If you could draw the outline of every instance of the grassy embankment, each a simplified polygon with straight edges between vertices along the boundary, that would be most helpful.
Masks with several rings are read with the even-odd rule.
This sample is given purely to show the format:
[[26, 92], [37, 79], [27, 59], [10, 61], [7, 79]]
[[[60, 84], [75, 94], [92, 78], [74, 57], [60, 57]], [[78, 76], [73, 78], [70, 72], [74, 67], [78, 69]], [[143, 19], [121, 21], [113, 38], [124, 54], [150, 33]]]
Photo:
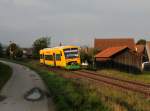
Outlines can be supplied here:
[[[84, 80], [77, 81], [79, 82], [85, 87], [86, 87], [91, 90], [94, 90], [95, 92], [104, 104], [110, 108], [111, 108], [112, 111], [150, 111], [150, 98], [148, 98], [144, 95], [135, 92], [129, 91], [127, 91], [123, 89], [115, 87], [110, 86], [104, 83], [99, 84], [94, 82], [89, 81], [84, 79]], [[122, 77], [124, 76], [131, 77], [128, 73], [128, 75], [124, 75], [124, 72], [116, 71], [112, 70], [108, 70], [110, 71], [108, 72], [115, 74], [113, 75], [114, 77], [116, 72], [118, 72], [118, 75], [122, 75]], [[138, 78], [139, 76], [143, 77], [142, 79], [146, 77], [144, 76], [149, 76], [146, 74], [142, 74], [144, 75], [133, 75], [132, 77], [135, 79], [141, 81], [140, 78]], [[68, 73], [65, 74], [68, 75]], [[103, 74], [105, 74], [104, 72]]]
[[[105, 84], [100, 84], [102, 85], [86, 80], [68, 80], [60, 77], [53, 73], [49, 71], [45, 67], [41, 66], [38, 62], [32, 61], [27, 61], [23, 63], [23, 64], [33, 69], [39, 73], [47, 85], [52, 95], [57, 107], [58, 107], [58, 110], [63, 111], [103, 111], [108, 110], [108, 108], [113, 111], [150, 111], [150, 100], [146, 98], [144, 97], [146, 96], [137, 93], [123, 90], [118, 88], [118, 89], [111, 86], [109, 86]], [[139, 76], [139, 81], [141, 81], [140, 76], [144, 78], [142, 81], [145, 80], [146, 76], [148, 76], [147, 74], [141, 75], [134, 75], [130, 77], [130, 76], [126, 75], [122, 72], [118, 72], [118, 76], [124, 77], [125, 76], [130, 78], [128, 79], [134, 78], [136, 81]], [[107, 70], [107, 71], [114, 74], [115, 75], [116, 71], [114, 72], [110, 70]]]
[[110, 111], [110, 109], [105, 105], [104, 105], [100, 99], [96, 94], [94, 90], [90, 90], [79, 83], [81, 82], [77, 82], [67, 79], [63, 78], [52, 72], [48, 71], [48, 70], [46, 67], [42, 66], [37, 62], [33, 61], [24, 61], [20, 62], [16, 61], [12, 61], [12, 62], [16, 62], [29, 67], [30, 68], [36, 71], [41, 77], [44, 81], [48, 88], [50, 92], [54, 102], [58, 111]]
[[8, 66], [0, 62], [0, 90], [2, 88], [11, 76], [12, 72], [12, 69]]
[[103, 69], [96, 72], [100, 74], [105, 74], [106, 75], [120, 78], [129, 80], [133, 80], [138, 82], [149, 83], [150, 85], [150, 72], [144, 72], [140, 74], [135, 74], [123, 72], [117, 70], [111, 69]]

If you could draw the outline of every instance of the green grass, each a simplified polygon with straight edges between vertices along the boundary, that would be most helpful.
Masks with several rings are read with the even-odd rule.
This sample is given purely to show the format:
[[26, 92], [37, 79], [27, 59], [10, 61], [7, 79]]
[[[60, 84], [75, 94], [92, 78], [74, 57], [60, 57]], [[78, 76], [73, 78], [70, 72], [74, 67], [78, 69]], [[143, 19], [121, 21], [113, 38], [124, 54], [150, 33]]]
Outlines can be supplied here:
[[104, 74], [109, 76], [118, 77], [123, 79], [132, 80], [139, 82], [150, 83], [150, 72], [144, 72], [141, 74], [136, 74], [128, 73], [116, 70], [112, 69], [103, 69], [96, 71], [100, 74]]
[[[115, 88], [106, 84], [99, 84], [83, 79], [85, 80], [79, 80], [65, 79], [49, 71], [48, 71], [46, 67], [40, 65], [38, 61], [28, 60], [30, 61], [26, 61], [20, 62], [20, 63], [25, 65], [38, 72], [41, 77], [44, 81], [50, 91], [57, 108], [58, 111], [109, 111], [107, 110], [116, 111], [150, 111], [150, 99], [147, 99], [144, 95], [136, 93], [137, 92], [126, 91], [119, 88]], [[127, 79], [139, 81], [143, 81], [147, 83], [149, 82], [149, 72], [139, 75], [130, 74], [110, 69], [108, 70], [104, 69], [106, 70], [101, 70], [100, 73], [107, 74], [107, 75], [120, 77], [124, 79]]]
[[97, 111], [101, 110], [104, 111], [108, 111], [108, 108], [98, 99], [97, 95], [93, 94], [95, 93], [91, 91], [88, 91], [88, 89], [86, 89], [80, 84], [76, 84], [76, 83], [66, 79], [60, 77], [56, 75], [42, 75], [51, 93], [52, 96], [53, 94], [53, 99], [57, 106], [57, 109], [60, 111]]
[[[147, 98], [145, 95], [137, 93], [137, 92], [128, 91], [120, 88], [114, 87], [104, 83], [99, 84], [83, 79], [84, 80], [79, 80], [77, 81], [81, 83], [79, 84], [83, 84], [82, 85], [90, 90], [94, 91], [95, 92], [97, 96], [99, 96], [102, 102], [110, 108], [111, 108], [112, 111], [150, 111], [150, 98]], [[64, 73], [67, 75], [70, 73]]]
[[11, 76], [12, 72], [12, 69], [8, 66], [0, 62], [0, 90], [2, 88]]
[[82, 84], [77, 83], [67, 79], [65, 79], [47, 70], [45, 67], [41, 66], [35, 62], [32, 62], [28, 63], [28, 66], [33, 69], [37, 71], [43, 79], [47, 86], [49, 90], [50, 91], [57, 108], [58, 111], [101, 111], [99, 110], [105, 111], [109, 111], [109, 110], [101, 101], [97, 96], [97, 95], [94, 94], [95, 92], [90, 91], [86, 88], [83, 87]]
[[[84, 87], [80, 82], [74, 81], [60, 77], [59, 75], [49, 71], [48, 70], [47, 68], [39, 64], [39, 62], [35, 61], [31, 60], [33, 61], [24, 61], [20, 62], [16, 61], [12, 61], [26, 66], [36, 71], [41, 77], [45, 83], [50, 92], [51, 95], [56, 106], [57, 111], [110, 111], [110, 109], [104, 104], [103, 104], [101, 100], [95, 92], [94, 90], [89, 90], [89, 89]], [[10, 61], [9, 59], [8, 61]]]
[[83, 81], [84, 86], [87, 87], [92, 90], [96, 90], [94, 91], [97, 92], [97, 96], [98, 94], [105, 105], [109, 106], [112, 110], [113, 111], [150, 111], [150, 99], [148, 98], [146, 98], [146, 96], [141, 94], [135, 93], [137, 92], [126, 91], [122, 89], [113, 87], [111, 86], [106, 85], [108, 84], [103, 84], [99, 85], [96, 83], [92, 83], [88, 81]]

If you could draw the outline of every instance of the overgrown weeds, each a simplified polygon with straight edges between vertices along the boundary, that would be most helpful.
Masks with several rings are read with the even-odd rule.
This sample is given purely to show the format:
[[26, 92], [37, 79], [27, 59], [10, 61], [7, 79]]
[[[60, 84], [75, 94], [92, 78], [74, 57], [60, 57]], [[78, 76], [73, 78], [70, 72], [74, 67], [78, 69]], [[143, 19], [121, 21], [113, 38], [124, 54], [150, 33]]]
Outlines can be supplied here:
[[0, 90], [2, 88], [11, 76], [12, 72], [12, 70], [9, 66], [4, 64], [0, 62]]

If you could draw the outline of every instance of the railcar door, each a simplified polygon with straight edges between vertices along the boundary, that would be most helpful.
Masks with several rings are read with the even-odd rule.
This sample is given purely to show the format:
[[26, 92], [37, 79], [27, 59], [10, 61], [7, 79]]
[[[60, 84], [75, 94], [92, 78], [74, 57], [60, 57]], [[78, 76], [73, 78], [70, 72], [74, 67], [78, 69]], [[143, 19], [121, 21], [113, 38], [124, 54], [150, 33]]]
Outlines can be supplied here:
[[46, 55], [42, 54], [43, 62], [44, 65], [45, 63], [45, 56]]
[[56, 66], [56, 54], [54, 52], [53, 55], [54, 66]]

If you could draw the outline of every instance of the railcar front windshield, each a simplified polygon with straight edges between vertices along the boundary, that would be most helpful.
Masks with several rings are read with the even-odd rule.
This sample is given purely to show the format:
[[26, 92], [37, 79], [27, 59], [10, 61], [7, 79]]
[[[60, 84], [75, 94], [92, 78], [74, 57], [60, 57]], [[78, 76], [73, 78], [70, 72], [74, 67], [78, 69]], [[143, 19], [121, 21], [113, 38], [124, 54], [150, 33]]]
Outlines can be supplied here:
[[78, 58], [79, 56], [79, 52], [78, 48], [66, 48], [68, 49], [64, 49], [65, 58], [69, 59], [70, 58]]

